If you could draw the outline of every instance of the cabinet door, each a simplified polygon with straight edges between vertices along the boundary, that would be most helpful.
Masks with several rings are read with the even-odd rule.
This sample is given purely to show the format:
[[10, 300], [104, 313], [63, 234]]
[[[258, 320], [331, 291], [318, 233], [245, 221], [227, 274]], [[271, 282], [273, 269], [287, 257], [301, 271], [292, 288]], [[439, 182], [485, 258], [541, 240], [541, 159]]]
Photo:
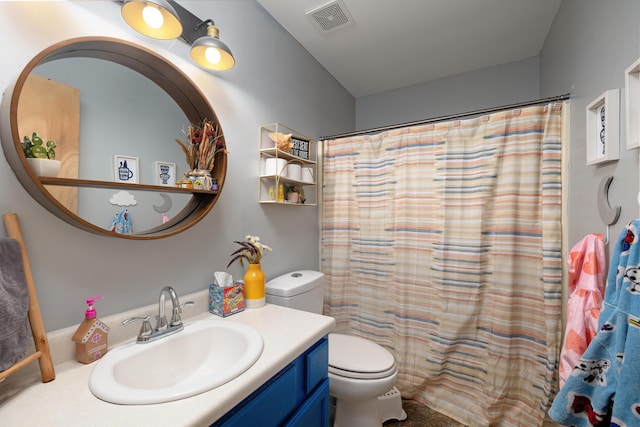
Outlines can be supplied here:
[[221, 426], [226, 427], [246, 427], [251, 426], [270, 427], [274, 427], [282, 425], [282, 421], [295, 409], [298, 404], [296, 396], [296, 390], [298, 381], [296, 370], [290, 368], [272, 383], [264, 390], [262, 390], [237, 411], [233, 410], [221, 420], [213, 424], [213, 427]]
[[329, 426], [329, 380], [327, 377], [314, 392], [300, 407], [289, 421], [285, 425], [285, 427], [325, 427]]
[[328, 337], [323, 337], [295, 360], [228, 413], [214, 423], [211, 427], [273, 427], [286, 426], [309, 427], [329, 427], [329, 381], [327, 377], [328, 363]]
[[316, 347], [308, 352], [305, 356], [305, 394], [310, 394], [315, 387], [324, 379], [328, 377], [328, 339], [323, 338]]

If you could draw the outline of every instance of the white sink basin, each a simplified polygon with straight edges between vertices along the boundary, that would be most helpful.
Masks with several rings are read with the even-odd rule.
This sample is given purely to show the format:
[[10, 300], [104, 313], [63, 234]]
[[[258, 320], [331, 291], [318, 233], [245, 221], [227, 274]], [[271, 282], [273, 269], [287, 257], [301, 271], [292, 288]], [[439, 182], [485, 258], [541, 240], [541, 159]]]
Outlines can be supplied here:
[[171, 401], [189, 397], [210, 390], [234, 379], [253, 365], [261, 355], [263, 347], [263, 339], [257, 331], [246, 325], [222, 319], [208, 319], [185, 324], [184, 330], [152, 342], [144, 344], [129, 342], [111, 349], [95, 366], [89, 380], [89, 388], [95, 396], [108, 402], [119, 404], [151, 404]]

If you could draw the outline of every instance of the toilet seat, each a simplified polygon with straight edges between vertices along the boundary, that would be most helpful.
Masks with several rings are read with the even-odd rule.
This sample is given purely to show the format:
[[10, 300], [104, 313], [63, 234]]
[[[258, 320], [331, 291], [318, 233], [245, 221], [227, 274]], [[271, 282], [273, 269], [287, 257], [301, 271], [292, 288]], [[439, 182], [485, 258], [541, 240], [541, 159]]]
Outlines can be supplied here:
[[355, 379], [379, 379], [388, 377], [397, 372], [394, 356], [386, 349], [374, 342], [360, 337], [340, 334], [329, 334], [329, 373], [343, 377]]
[[351, 379], [361, 379], [363, 380], [380, 379], [386, 378], [394, 374], [397, 370], [395, 363], [394, 366], [385, 371], [378, 372], [372, 373], [367, 373], [344, 370], [334, 367], [330, 365], [328, 370], [329, 374]]

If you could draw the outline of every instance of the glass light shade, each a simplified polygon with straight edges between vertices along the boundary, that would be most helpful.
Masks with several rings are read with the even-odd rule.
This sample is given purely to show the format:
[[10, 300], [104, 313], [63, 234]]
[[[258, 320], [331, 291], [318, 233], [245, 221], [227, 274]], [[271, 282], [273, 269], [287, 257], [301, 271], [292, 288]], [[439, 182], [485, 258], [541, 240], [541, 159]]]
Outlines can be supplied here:
[[228, 46], [218, 38], [218, 28], [210, 24], [207, 29], [207, 35], [199, 38], [193, 43], [190, 53], [192, 60], [201, 66], [208, 69], [220, 71], [232, 68], [235, 64], [235, 60]]
[[[158, 39], [174, 39], [178, 37], [182, 34], [182, 25], [174, 8], [164, 0], [125, 0], [122, 6], [121, 11], [124, 20], [134, 29], [144, 35]], [[162, 24], [158, 28], [157, 23], [149, 23], [144, 19], [143, 15], [149, 15], [149, 8], [154, 8], [159, 12], [153, 14], [161, 16], [161, 20], [157, 21]]]

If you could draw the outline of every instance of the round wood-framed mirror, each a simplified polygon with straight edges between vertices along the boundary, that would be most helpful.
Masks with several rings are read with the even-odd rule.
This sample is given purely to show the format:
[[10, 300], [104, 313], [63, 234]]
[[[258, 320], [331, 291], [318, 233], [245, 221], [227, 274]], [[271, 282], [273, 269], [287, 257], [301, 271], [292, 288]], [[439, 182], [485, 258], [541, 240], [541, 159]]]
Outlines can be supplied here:
[[[20, 98], [28, 78], [36, 67], [52, 61], [67, 58], [94, 58], [119, 64], [138, 73], [153, 82], [173, 100], [185, 115], [188, 123], [201, 123], [205, 118], [221, 128], [214, 110], [204, 95], [185, 74], [165, 59], [148, 49], [123, 40], [103, 37], [81, 37], [60, 42], [45, 49], [31, 60], [5, 92], [0, 109], [2, 147], [7, 160], [20, 183], [35, 200], [57, 217], [81, 229], [97, 234], [128, 239], [141, 240], [157, 239], [174, 235], [187, 229], [199, 222], [211, 209], [216, 202], [223, 188], [226, 175], [227, 156], [224, 150], [216, 154], [213, 176], [217, 181], [217, 190], [196, 190], [173, 187], [160, 187], [152, 183], [124, 184], [108, 180], [49, 178], [39, 176], [31, 169], [23, 152], [21, 143], [23, 136], [20, 132], [18, 114]], [[166, 200], [166, 194], [175, 194], [179, 197], [190, 197], [181, 210], [163, 223], [144, 230], [126, 234], [115, 233], [103, 224], [92, 223], [71, 210], [48, 189], [60, 187], [95, 188], [153, 193], [161, 195]], [[222, 134], [222, 143], [227, 146]]]

